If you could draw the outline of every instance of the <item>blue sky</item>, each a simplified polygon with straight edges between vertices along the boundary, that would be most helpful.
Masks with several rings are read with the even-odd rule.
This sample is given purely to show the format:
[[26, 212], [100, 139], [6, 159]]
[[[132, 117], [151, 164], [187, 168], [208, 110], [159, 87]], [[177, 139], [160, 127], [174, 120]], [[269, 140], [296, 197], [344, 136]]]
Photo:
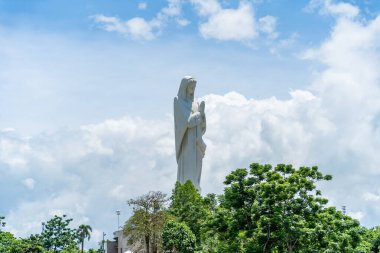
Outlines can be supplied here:
[[327, 0], [293, 1], [278, 0], [232, 1], [215, 0], [119, 1], [42, 1], [0, 0], [0, 174], [0, 213], [6, 216], [8, 230], [22, 236], [41, 231], [41, 223], [53, 215], [66, 213], [79, 223], [88, 223], [95, 229], [90, 245], [96, 246], [104, 230], [109, 236], [116, 227], [116, 210], [122, 210], [121, 221], [126, 220], [131, 212], [125, 201], [154, 189], [170, 193], [176, 177], [172, 111], [172, 102], [182, 77], [189, 74], [198, 80], [196, 96], [205, 101], [208, 126], [205, 138], [208, 148], [205, 158], [201, 185], [203, 193], [213, 192], [222, 193], [223, 179], [232, 169], [248, 166], [251, 162], [272, 163], [291, 163], [295, 165], [318, 165], [323, 172], [333, 174], [334, 180], [321, 186], [330, 203], [339, 206], [346, 205], [349, 213], [367, 226], [380, 225], [379, 153], [380, 149], [380, 77], [378, 73], [380, 66], [380, 3], [376, 1], [339, 1]]

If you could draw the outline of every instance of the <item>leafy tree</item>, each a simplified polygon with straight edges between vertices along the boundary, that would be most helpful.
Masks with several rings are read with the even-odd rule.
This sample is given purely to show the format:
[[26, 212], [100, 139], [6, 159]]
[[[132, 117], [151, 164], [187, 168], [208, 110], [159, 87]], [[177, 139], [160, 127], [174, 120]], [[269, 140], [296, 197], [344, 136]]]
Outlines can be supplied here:
[[41, 235], [37, 234], [33, 235], [31, 235], [27, 238], [21, 238], [19, 239], [21, 242], [22, 247], [20, 249], [16, 250], [16, 252], [21, 253], [41, 253], [46, 252], [43, 248], [42, 246]]
[[15, 243], [16, 242], [16, 238], [14, 238], [13, 234], [12, 234], [8, 232], [0, 232], [0, 252], [8, 253], [12, 252], [12, 247]]
[[81, 252], [83, 253], [84, 243], [84, 241], [87, 237], [88, 241], [91, 237], [91, 234], [92, 230], [91, 226], [83, 224], [82, 225], [81, 224], [77, 230], [77, 233], [79, 241], [81, 244]]
[[163, 249], [172, 253], [193, 253], [195, 250], [196, 242], [196, 238], [188, 226], [184, 223], [173, 221], [168, 221], [165, 225], [163, 229], [162, 235], [163, 241]]
[[[250, 165], [250, 170], [244, 169], [237, 169], [227, 176], [225, 181], [226, 187], [223, 195], [219, 197], [220, 204], [215, 207], [216, 211], [206, 223], [206, 234], [210, 235], [216, 248], [215, 252], [331, 252], [349, 252], [342, 249], [355, 249], [359, 247], [363, 231], [360, 227], [358, 222], [334, 209], [325, 207], [327, 200], [321, 197], [321, 192], [316, 189], [316, 182], [323, 180], [331, 180], [331, 176], [322, 174], [317, 167], [303, 167], [296, 169], [289, 165], [279, 165], [274, 168], [270, 165], [262, 165], [255, 163]], [[326, 244], [326, 240], [331, 243]]]
[[[360, 225], [358, 221], [348, 216], [344, 215], [342, 211], [337, 211], [335, 207], [328, 207], [319, 212], [316, 216], [317, 221], [313, 230], [310, 230], [310, 241], [305, 241], [303, 244], [307, 252], [343, 252], [341, 253], [350, 252], [362, 252], [357, 250], [360, 248], [364, 250], [364, 245], [362, 241], [365, 231]], [[363, 252], [368, 252], [368, 248]]]
[[124, 227], [124, 233], [128, 238], [128, 243], [134, 245], [145, 244], [145, 253], [157, 253], [161, 244], [161, 237], [163, 226], [169, 217], [165, 209], [165, 205], [168, 200], [162, 192], [156, 191], [158, 192], [150, 192], [147, 194], [134, 199], [129, 199], [128, 204], [133, 206], [133, 214], [129, 220], [126, 223]]
[[176, 217], [179, 222], [183, 222], [189, 227], [196, 237], [198, 244], [200, 244], [201, 230], [202, 224], [206, 218], [208, 214], [208, 206], [211, 210], [213, 203], [214, 205], [212, 198], [208, 198], [206, 202], [205, 202], [200, 194], [196, 189], [190, 180], [187, 180], [182, 186], [178, 181], [175, 185], [171, 198], [171, 203], [169, 208], [169, 212]]
[[0, 232], [0, 252], [3, 253], [41, 253], [45, 252], [42, 247], [40, 241], [36, 240], [35, 241], [35, 236], [32, 236], [28, 238], [24, 239], [20, 238], [20, 239], [15, 238], [12, 233], [6, 232]]
[[88, 253], [103, 253], [103, 250], [99, 249], [95, 250], [96, 249], [90, 249], [89, 248]]
[[77, 234], [76, 230], [69, 227], [70, 223], [73, 219], [66, 218], [66, 215], [63, 215], [62, 217], [55, 215], [51, 220], [47, 221], [45, 225], [44, 230], [41, 235], [42, 239], [42, 244], [45, 249], [50, 250], [55, 253], [63, 250], [68, 247], [72, 247], [72, 244], [76, 242], [77, 238]]
[[380, 226], [373, 227], [375, 228], [370, 229], [371, 237], [370, 241], [371, 243], [371, 250], [375, 253], [379, 253], [380, 251]]
[[380, 253], [380, 226], [377, 226], [369, 229], [367, 229], [363, 228], [364, 231], [363, 236], [363, 242], [361, 243], [362, 247], [363, 245], [367, 246], [368, 250], [366, 252]]
[[78, 248], [75, 242], [73, 242], [73, 243], [66, 247], [61, 251], [59, 252], [64, 253], [79, 253], [81, 252]]

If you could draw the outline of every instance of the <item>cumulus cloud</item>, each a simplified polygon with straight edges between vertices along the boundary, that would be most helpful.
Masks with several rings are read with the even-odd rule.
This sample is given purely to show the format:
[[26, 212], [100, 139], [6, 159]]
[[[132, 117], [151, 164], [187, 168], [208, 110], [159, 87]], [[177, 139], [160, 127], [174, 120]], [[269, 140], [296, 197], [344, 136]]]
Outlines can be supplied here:
[[[157, 37], [159, 33], [163, 26], [167, 23], [169, 18], [179, 16], [181, 12], [181, 0], [168, 0], [168, 5], [160, 10], [153, 19], [149, 20], [139, 17], [135, 17], [128, 20], [124, 21], [116, 17], [110, 16], [106, 16], [101, 14], [95, 15], [91, 17], [95, 22], [99, 24], [101, 28], [109, 32], [116, 32], [124, 36], [129, 37], [133, 39], [140, 40], [151, 40]], [[144, 1], [138, 5], [138, 9], [146, 9], [147, 5]]]
[[[364, 23], [347, 19], [340, 19], [332, 31], [330, 39], [324, 43], [319, 48], [310, 50], [305, 53], [306, 58], [319, 61], [327, 67], [318, 73], [312, 85], [312, 89], [319, 93], [323, 99], [322, 103], [328, 110], [335, 125], [340, 126], [340, 134], [350, 137], [342, 141], [354, 153], [363, 155], [363, 162], [368, 163], [367, 170], [378, 171], [379, 160], [375, 154], [378, 148], [379, 136], [378, 129], [380, 104], [378, 98], [380, 94], [379, 85], [380, 78], [378, 70], [380, 64], [379, 57], [380, 25], [380, 17], [378, 17], [368, 23]], [[366, 147], [372, 147], [370, 150]]]
[[331, 0], [311, 0], [306, 8], [306, 10], [311, 11], [315, 9], [319, 9], [320, 14], [326, 14], [335, 16], [340, 17], [348, 18], [352, 18], [356, 17], [360, 13], [360, 9], [358, 7], [346, 2], [335, 2]]
[[266, 34], [270, 39], [274, 39], [278, 37], [278, 33], [276, 31], [276, 25], [277, 21], [276, 17], [268, 15], [260, 18], [257, 20], [251, 3], [244, 1], [240, 1], [238, 8], [223, 8], [220, 2], [216, 0], [203, 1], [199, 0], [191, 0], [190, 2], [193, 4], [197, 12], [200, 17], [206, 18], [206, 21], [200, 21], [199, 30], [202, 36], [207, 39], [214, 39], [226, 41], [242, 41], [244, 42], [251, 41], [257, 37], [261, 33]]
[[269, 16], [265, 16], [259, 19], [259, 27], [260, 31], [268, 35], [269, 38], [274, 39], [278, 37], [278, 33], [276, 31], [276, 27], [277, 21], [276, 17], [267, 15]]
[[143, 10], [145, 10], [147, 7], [147, 3], [145, 2], [140, 2], [138, 5], [138, 9]]
[[121, 34], [125, 36], [129, 36], [135, 39], [150, 40], [155, 38], [154, 32], [153, 30], [161, 25], [158, 20], [146, 21], [145, 19], [137, 17], [124, 22], [119, 19], [120, 18], [106, 16], [102, 15], [93, 16], [94, 21], [100, 24], [103, 29], [109, 32], [116, 32]]
[[25, 160], [25, 156], [31, 152], [29, 145], [21, 140], [16, 138], [15, 140], [14, 131], [2, 131], [1, 134], [7, 137], [0, 140], [0, 161], [12, 167], [13, 168], [13, 172], [17, 173], [17, 172], [26, 170], [25, 166], [27, 165], [27, 161]]
[[[327, 112], [326, 116], [335, 128], [334, 134], [330, 137], [332, 141], [328, 149], [324, 151], [326, 155], [319, 160], [336, 167], [337, 180], [351, 179], [340, 184], [340, 188], [335, 189], [335, 199], [342, 205], [350, 202], [353, 213], [363, 210], [361, 217], [367, 224], [378, 217], [368, 217], [368, 213], [375, 213], [379, 214], [379, 210], [363, 200], [373, 200], [374, 196], [364, 192], [369, 192], [376, 187], [375, 179], [380, 173], [379, 167], [380, 161], [378, 154], [380, 150], [379, 125], [380, 105], [379, 101], [380, 89], [380, 76], [378, 70], [380, 66], [379, 56], [380, 28], [380, 15], [369, 21], [361, 21], [354, 18], [359, 11], [357, 7], [343, 3], [333, 3], [329, 1], [324, 1], [324, 8], [336, 16], [336, 23], [332, 29], [329, 38], [321, 46], [305, 51], [304, 58], [318, 62], [323, 65], [322, 69], [316, 70], [315, 76], [310, 89], [321, 98], [321, 110]], [[356, 192], [346, 190], [350, 183]]]
[[[267, 35], [271, 39], [277, 38], [276, 25], [277, 21], [276, 17], [268, 15], [256, 20], [253, 9], [252, 4], [242, 0], [237, 8], [223, 8], [221, 4], [218, 0], [209, 0], [205, 1], [197, 0], [190, 0], [191, 5], [194, 7], [198, 15], [202, 19], [199, 23], [199, 33], [206, 39], [214, 39], [226, 41], [250, 41], [256, 38], [260, 32]], [[101, 14], [92, 16], [93, 20], [103, 29], [110, 32], [115, 32], [134, 39], [141, 40], [151, 40], [157, 37], [164, 26], [166, 26], [169, 20], [174, 19], [177, 24], [181, 27], [189, 25], [190, 21], [186, 18], [182, 16], [182, 9], [183, 1], [179, 0], [168, 0], [168, 5], [162, 9], [150, 20], [140, 17], [135, 17], [126, 21], [121, 20], [117, 17], [107, 16]], [[144, 2], [139, 4], [139, 9], [146, 9], [146, 4]]]
[[180, 18], [176, 19], [177, 24], [180, 26], [185, 27], [183, 26], [188, 26], [191, 22], [188, 20], [183, 18]]
[[363, 212], [357, 211], [359, 212], [349, 212], [346, 214], [354, 218], [355, 219], [356, 219], [360, 221], [364, 218], [365, 214], [364, 216]]
[[246, 3], [242, 3], [237, 9], [221, 9], [215, 12], [211, 11], [208, 12], [213, 13], [209, 17], [207, 22], [200, 24], [199, 30], [204, 38], [214, 38], [220, 40], [236, 40], [241, 41], [253, 39], [257, 34], [253, 13], [251, 5]]
[[[181, 13], [181, 9], [182, 1], [180, 0], [167, 0], [168, 2], [168, 6], [164, 7], [160, 12], [168, 17], [179, 16]], [[161, 15], [160, 13], [157, 15]]]
[[[10, 230], [20, 236], [39, 232], [41, 222], [56, 214], [65, 214], [75, 218], [76, 224], [82, 222], [90, 223], [97, 231], [105, 227], [110, 235], [113, 227], [109, 224], [115, 210], [119, 209], [122, 202], [126, 211], [125, 201], [151, 190], [159, 190], [170, 193], [176, 178], [176, 170], [172, 116], [161, 120], [149, 120], [128, 116], [120, 119], [111, 119], [96, 124], [86, 125], [74, 130], [64, 130], [49, 134], [41, 134], [26, 138], [13, 132], [11, 141], [5, 132], [0, 136], [0, 140], [6, 140], [12, 143], [29, 147], [27, 154], [20, 149], [13, 151], [15, 156], [22, 156], [28, 169], [11, 177], [16, 181], [22, 178], [24, 184], [34, 187], [21, 202], [10, 203], [10, 211], [6, 215]], [[221, 193], [223, 187], [222, 182], [229, 171], [238, 167], [243, 167], [254, 161], [274, 163], [284, 162], [302, 164], [311, 157], [308, 146], [316, 140], [317, 136], [330, 133], [334, 128], [319, 109], [321, 101], [308, 91], [296, 90], [291, 92], [289, 100], [279, 100], [275, 98], [261, 100], [249, 99], [236, 92], [231, 92], [224, 95], [209, 95], [200, 99], [207, 101], [208, 130], [205, 137], [208, 147], [203, 169], [202, 186], [204, 193], [211, 192]], [[3, 173], [17, 169], [18, 164], [2, 163], [0, 168]], [[11, 187], [7, 194], [12, 198], [20, 192], [17, 187]], [[10, 180], [9, 185], [15, 184]]]
[[297, 33], [292, 33], [290, 37], [283, 39], [280, 40], [273, 44], [270, 48], [270, 53], [275, 55], [279, 55], [279, 51], [280, 52], [285, 49], [288, 49], [294, 46], [299, 36]]
[[372, 193], [373, 192], [366, 192], [363, 194], [363, 198], [368, 201], [376, 202], [380, 200], [380, 195]]
[[35, 180], [32, 178], [27, 178], [22, 181], [22, 182], [29, 190], [33, 190], [35, 186]]
[[[19, 236], [23, 236], [40, 231], [42, 221], [46, 221], [52, 216], [65, 214], [75, 218], [75, 227], [81, 223], [91, 223], [95, 230], [108, 229], [111, 235], [112, 227], [109, 223], [114, 211], [122, 206], [126, 210], [125, 201], [149, 190], [161, 190], [169, 193], [175, 181], [175, 172], [174, 143], [172, 129], [172, 125], [169, 120], [155, 121], [144, 120], [139, 118], [127, 117], [117, 120], [107, 120], [99, 124], [87, 125], [75, 130], [64, 130], [49, 134], [43, 134], [25, 138], [13, 132], [12, 140], [4, 133], [0, 136], [0, 140], [30, 147], [30, 152], [26, 153], [19, 149], [15, 153], [25, 159], [25, 165], [28, 169], [13, 176], [11, 171], [18, 168], [19, 164], [0, 162], [0, 168], [2, 175], [12, 179], [7, 182], [2, 182], [2, 186], [8, 188], [7, 196], [13, 200], [20, 191], [15, 181], [20, 180], [25, 187], [25, 197], [22, 201], [8, 202], [10, 210], [6, 215], [8, 224], [7, 229]], [[98, 213], [107, 213], [104, 217]]]
[[208, 16], [216, 14], [222, 10], [220, 9], [222, 9], [218, 0], [208, 0], [204, 1], [200, 0], [190, 0], [190, 1], [195, 7], [199, 15], [204, 16]]

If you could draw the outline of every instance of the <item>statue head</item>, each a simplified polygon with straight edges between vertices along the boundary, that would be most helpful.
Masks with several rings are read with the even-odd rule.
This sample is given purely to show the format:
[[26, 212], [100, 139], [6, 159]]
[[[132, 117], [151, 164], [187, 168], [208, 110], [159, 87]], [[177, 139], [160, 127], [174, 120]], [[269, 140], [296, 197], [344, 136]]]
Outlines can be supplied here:
[[190, 76], [186, 76], [182, 79], [178, 93], [178, 98], [184, 99], [192, 101], [194, 100], [194, 93], [196, 85], [196, 80]]

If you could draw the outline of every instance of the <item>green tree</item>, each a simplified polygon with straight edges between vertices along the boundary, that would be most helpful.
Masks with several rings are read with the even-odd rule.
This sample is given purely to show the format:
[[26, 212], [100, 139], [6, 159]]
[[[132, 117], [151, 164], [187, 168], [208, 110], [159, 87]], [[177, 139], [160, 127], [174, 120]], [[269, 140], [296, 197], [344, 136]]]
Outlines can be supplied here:
[[178, 181], [175, 185], [171, 198], [171, 203], [169, 208], [169, 212], [176, 217], [179, 222], [184, 222], [191, 230], [197, 238], [197, 243], [200, 244], [201, 238], [201, 228], [203, 223], [207, 217], [208, 213], [208, 206], [211, 210], [214, 201], [209, 198], [205, 202], [190, 180], [187, 180], [182, 186]]
[[195, 251], [196, 243], [196, 238], [188, 226], [184, 223], [173, 221], [168, 221], [165, 225], [163, 229], [162, 236], [163, 249], [172, 253], [192, 253]]
[[380, 226], [377, 226], [369, 230], [370, 236], [369, 240], [367, 240], [371, 242], [371, 250], [375, 253], [379, 253], [380, 251]]
[[74, 241], [73, 243], [64, 248], [62, 251], [59, 252], [63, 253], [79, 253], [81, 252], [78, 248], [76, 243]]
[[134, 199], [129, 199], [128, 204], [133, 206], [133, 214], [124, 226], [124, 233], [128, 239], [128, 243], [136, 247], [141, 244], [145, 245], [145, 253], [157, 253], [161, 244], [161, 237], [163, 226], [169, 217], [165, 209], [165, 206], [168, 201], [165, 194], [159, 191], [155, 192], [152, 191], [147, 194]]
[[[363, 237], [365, 229], [361, 228], [358, 221], [348, 216], [344, 215], [342, 211], [338, 211], [335, 207], [328, 207], [319, 212], [316, 217], [315, 227], [310, 232], [310, 241], [303, 242], [304, 248], [308, 252], [340, 252], [344, 253], [355, 252], [363, 252], [357, 250], [360, 248], [364, 250]], [[368, 253], [368, 246], [367, 251], [363, 251]]]
[[102, 253], [104, 252], [100, 249], [94, 250], [96, 249], [90, 249], [89, 248], [88, 253]]
[[83, 224], [82, 225], [81, 224], [77, 230], [77, 234], [79, 241], [81, 244], [81, 252], [83, 253], [84, 244], [84, 240], [87, 239], [89, 240], [91, 238], [91, 234], [92, 230], [91, 226]]
[[66, 218], [66, 214], [61, 217], [56, 215], [53, 218], [46, 222], [44, 229], [41, 235], [42, 239], [42, 244], [45, 249], [50, 250], [55, 253], [63, 250], [68, 247], [72, 247], [72, 244], [76, 242], [77, 238], [77, 234], [76, 230], [69, 227], [70, 223], [73, 219]]
[[[250, 170], [244, 169], [237, 169], [226, 177], [224, 195], [219, 197], [220, 204], [215, 207], [216, 211], [206, 223], [207, 233], [213, 237], [212, 241], [217, 248], [216, 252], [328, 252], [333, 249], [337, 252], [350, 252], [342, 249], [357, 249], [360, 244], [362, 231], [358, 222], [336, 210], [325, 207], [327, 200], [321, 197], [321, 192], [316, 189], [316, 182], [323, 180], [331, 180], [331, 176], [322, 174], [317, 167], [303, 167], [296, 169], [289, 165], [279, 165], [275, 167], [255, 163], [250, 165]], [[331, 244], [325, 244], [326, 239]]]
[[31, 237], [24, 239], [20, 238], [18, 239], [14, 237], [12, 233], [6, 232], [0, 232], [0, 252], [3, 253], [43, 253], [45, 252], [42, 247], [40, 241], [35, 239], [36, 237], [32, 235]]
[[15, 251], [15, 252], [22, 253], [41, 253], [46, 252], [43, 248], [42, 246], [41, 235], [37, 234], [33, 234], [35, 235], [31, 235], [27, 238], [20, 238], [21, 244], [22, 245], [21, 249]]
[[372, 228], [366, 229], [368, 228], [362, 228], [363, 230], [363, 236], [362, 234], [363, 239], [360, 245], [361, 249], [362, 248], [367, 250], [362, 252], [368, 252], [379, 253], [380, 251], [380, 226], [377, 226]]
[[16, 238], [14, 238], [13, 234], [12, 234], [8, 232], [0, 232], [0, 252], [5, 253], [10, 253], [12, 252], [12, 248], [16, 242]]

